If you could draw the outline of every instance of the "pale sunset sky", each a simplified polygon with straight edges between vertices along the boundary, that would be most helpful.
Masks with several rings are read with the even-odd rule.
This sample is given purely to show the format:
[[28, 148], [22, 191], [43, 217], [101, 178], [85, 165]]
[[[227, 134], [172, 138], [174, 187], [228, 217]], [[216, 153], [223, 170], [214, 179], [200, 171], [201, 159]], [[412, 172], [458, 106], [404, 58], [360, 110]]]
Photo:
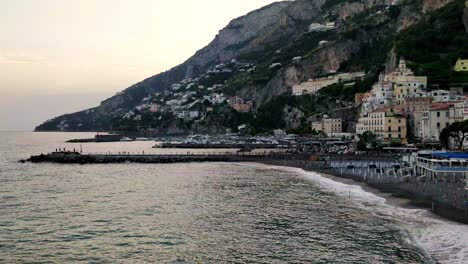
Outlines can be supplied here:
[[74, 112], [98, 105], [103, 100], [135, 83], [179, 64], [187, 59], [199, 49], [207, 45], [230, 20], [275, 1], [270, 0], [19, 0], [0, 0], [0, 130], [31, 130], [45, 120], [61, 114]]

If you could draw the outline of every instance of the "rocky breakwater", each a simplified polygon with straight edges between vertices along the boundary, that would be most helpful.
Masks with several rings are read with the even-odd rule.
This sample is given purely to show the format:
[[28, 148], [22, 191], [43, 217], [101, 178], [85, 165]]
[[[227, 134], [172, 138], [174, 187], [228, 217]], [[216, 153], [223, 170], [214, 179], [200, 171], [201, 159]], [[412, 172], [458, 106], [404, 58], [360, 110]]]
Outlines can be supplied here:
[[213, 154], [209, 155], [201, 154], [193, 154], [179, 155], [167, 154], [163, 155], [153, 154], [149, 155], [141, 154], [81, 154], [77, 152], [53, 152], [55, 153], [44, 154], [33, 156], [26, 160], [20, 160], [19, 162], [24, 163], [28, 162], [35, 163], [43, 163], [47, 162], [51, 163], [70, 164], [99, 164], [122, 163], [176, 163], [199, 162], [256, 162], [273, 159], [288, 159], [292, 157], [290, 154], [281, 154], [269, 155], [271, 154], [239, 153]]

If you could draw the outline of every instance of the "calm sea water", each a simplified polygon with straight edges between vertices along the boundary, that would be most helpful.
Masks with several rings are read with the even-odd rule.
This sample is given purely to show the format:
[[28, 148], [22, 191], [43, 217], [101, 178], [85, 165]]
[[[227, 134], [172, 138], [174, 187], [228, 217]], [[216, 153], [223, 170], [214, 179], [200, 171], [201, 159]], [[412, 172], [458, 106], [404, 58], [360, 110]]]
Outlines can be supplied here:
[[[80, 148], [62, 143], [69, 138], [93, 136], [89, 134], [39, 133], [0, 133], [0, 263], [259, 263], [425, 263], [429, 261], [400, 224], [387, 215], [377, 213], [373, 207], [362, 206], [362, 202], [338, 195], [295, 170], [275, 168], [257, 164], [212, 163], [170, 164], [59, 165], [55, 164], [18, 164], [18, 160], [36, 154], [48, 152], [58, 147]], [[151, 151], [151, 142], [135, 143], [84, 144], [86, 151]]]

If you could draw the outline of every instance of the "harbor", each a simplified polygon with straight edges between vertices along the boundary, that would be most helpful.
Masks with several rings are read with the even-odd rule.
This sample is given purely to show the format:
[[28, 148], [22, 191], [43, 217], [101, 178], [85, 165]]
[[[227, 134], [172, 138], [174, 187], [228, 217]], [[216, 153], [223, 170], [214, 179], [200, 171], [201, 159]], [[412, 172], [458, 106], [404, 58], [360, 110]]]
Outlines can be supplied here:
[[399, 197], [409, 198], [416, 205], [430, 208], [433, 212], [450, 219], [464, 223], [468, 223], [468, 188], [467, 184], [468, 164], [468, 154], [441, 152], [422, 152], [402, 155], [383, 153], [379, 155], [351, 154], [346, 155], [332, 154], [319, 154], [303, 153], [296, 151], [281, 152], [270, 150], [252, 152], [246, 151], [236, 151], [216, 152], [207, 150], [203, 151], [190, 151], [175, 153], [129, 153], [125, 152], [113, 153], [81, 153], [77, 151], [68, 151], [61, 149], [54, 152], [33, 156], [20, 162], [40, 163], [44, 162], [66, 164], [101, 164], [124, 163], [164, 164], [172, 163], [213, 162], [252, 162], [300, 168], [305, 170], [328, 174], [361, 182]]

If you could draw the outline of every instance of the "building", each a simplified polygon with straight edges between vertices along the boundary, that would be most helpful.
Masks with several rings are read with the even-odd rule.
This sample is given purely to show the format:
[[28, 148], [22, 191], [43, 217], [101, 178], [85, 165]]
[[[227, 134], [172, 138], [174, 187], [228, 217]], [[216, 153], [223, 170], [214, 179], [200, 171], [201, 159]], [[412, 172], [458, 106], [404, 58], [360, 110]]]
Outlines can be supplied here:
[[370, 112], [364, 115], [361, 118], [360, 117], [356, 126], [356, 130], [357, 134], [362, 134], [367, 131], [370, 131], [378, 134], [383, 133], [384, 129], [385, 119], [385, 110], [375, 110], [377, 111]]
[[151, 104], [149, 110], [149, 111], [153, 113], [160, 112], [160, 105], [158, 104]]
[[405, 80], [400, 77], [414, 76], [414, 72], [409, 68], [407, 67], [406, 62], [404, 59], [400, 59], [399, 63], [398, 68], [394, 70], [394, 71], [384, 76], [383, 82], [384, 81], [388, 81], [394, 83], [399, 81], [403, 81]]
[[321, 89], [325, 87], [336, 83], [337, 82], [333, 76], [328, 77], [324, 78], [310, 79], [309, 81], [296, 85], [293, 86], [293, 95], [298, 96], [305, 94], [314, 94], [318, 92]]
[[244, 102], [245, 102], [243, 98], [236, 96], [234, 97], [232, 97], [228, 99], [228, 103], [231, 107], [236, 104], [244, 104]]
[[429, 96], [433, 97], [435, 102], [446, 102], [451, 101], [451, 95], [449, 91], [443, 90], [436, 90], [429, 92]]
[[365, 72], [355, 72], [351, 73], [344, 73], [321, 78], [311, 79], [309, 81], [293, 86], [292, 95], [299, 96], [305, 94], [313, 94], [317, 93], [320, 89], [337, 83], [353, 81], [354, 80], [359, 79], [365, 76]]
[[427, 84], [427, 77], [406, 76], [402, 76], [395, 79], [397, 80], [394, 82], [393, 93], [395, 100], [395, 104], [403, 104], [406, 97], [421, 97], [426, 96], [425, 91]]
[[438, 152], [433, 152], [423, 155], [419, 154], [416, 158], [416, 166], [415, 166], [417, 175], [424, 176], [430, 180], [436, 182], [434, 181], [467, 182], [466, 190], [468, 190], [468, 183], [467, 179], [468, 173], [468, 154], [464, 153]]
[[406, 97], [421, 97], [425, 96], [425, 91], [427, 88], [427, 76], [415, 76], [413, 71], [407, 67], [405, 59], [400, 59], [398, 68], [394, 72], [386, 76], [385, 75], [385, 80], [393, 83], [393, 93], [396, 104], [403, 104]]
[[421, 126], [423, 115], [424, 112], [429, 111], [432, 105], [433, 99], [432, 97], [408, 97], [405, 100], [405, 104], [400, 106], [402, 106], [401, 112], [405, 114], [407, 118], [409, 132], [414, 136], [418, 136], [420, 133], [419, 129]]
[[278, 129], [276, 130], [274, 130], [274, 134], [277, 138], [278, 137], [286, 136], [287, 134], [284, 130]]
[[453, 102], [455, 103], [450, 107], [449, 111], [450, 123], [461, 122], [467, 120], [468, 120], [468, 101], [461, 101], [457, 102]]
[[246, 102], [248, 103], [234, 104], [232, 105], [233, 109], [237, 111], [237, 112], [244, 113], [249, 113], [253, 108], [253, 103], [251, 102]]
[[468, 60], [466, 59], [458, 59], [454, 68], [455, 71], [459, 72], [464, 71], [468, 71]]
[[452, 98], [463, 97], [464, 97], [465, 93], [464, 95], [464, 88], [462, 87], [451, 87], [449, 91], [450, 91], [450, 94]]
[[[380, 108], [397, 106], [405, 104], [405, 99], [408, 97], [426, 97], [427, 81], [427, 76], [415, 76], [413, 71], [406, 66], [406, 61], [402, 59], [399, 62], [398, 68], [389, 73], [380, 75], [378, 83], [374, 85], [372, 89], [363, 99], [363, 113], [368, 113]], [[404, 107], [396, 107], [396, 109], [402, 110]]]
[[377, 109], [389, 106], [393, 104], [393, 87], [392, 83], [388, 82], [379, 82], [373, 86], [372, 90], [369, 94], [365, 101], [366, 103], [364, 107], [365, 112], [370, 112], [376, 109]]
[[325, 24], [316, 23], [312, 23], [309, 27], [309, 32], [313, 32], [324, 31], [332, 30], [336, 28], [334, 22], [329, 22]]
[[446, 127], [450, 125], [450, 108], [455, 104], [451, 103], [434, 103], [429, 110], [423, 113], [421, 125], [419, 129], [420, 133], [419, 137], [425, 140], [436, 141], [439, 141], [440, 132]]
[[312, 123], [312, 130], [314, 130], [317, 132], [322, 132], [328, 135], [333, 134], [342, 133], [342, 120], [340, 119], [334, 119], [328, 118], [326, 119], [322, 119], [321, 121], [313, 122]]
[[411, 114], [415, 112], [426, 111], [428, 111], [432, 105], [433, 99], [432, 97], [406, 97], [405, 100], [404, 106], [405, 111], [407, 114]]
[[372, 132], [376, 134], [384, 141], [391, 142], [398, 139], [401, 143], [406, 144], [407, 142], [407, 123], [406, 118], [402, 113], [394, 112], [394, 108], [381, 108], [365, 115], [360, 118], [357, 125], [356, 129], [358, 134], [362, 134], [367, 131]]
[[401, 114], [393, 112], [388, 112], [386, 113], [385, 122], [385, 126], [384, 130], [383, 135], [384, 140], [386, 140], [390, 142], [396, 140], [404, 144], [408, 143], [407, 142], [407, 121], [405, 116]]

